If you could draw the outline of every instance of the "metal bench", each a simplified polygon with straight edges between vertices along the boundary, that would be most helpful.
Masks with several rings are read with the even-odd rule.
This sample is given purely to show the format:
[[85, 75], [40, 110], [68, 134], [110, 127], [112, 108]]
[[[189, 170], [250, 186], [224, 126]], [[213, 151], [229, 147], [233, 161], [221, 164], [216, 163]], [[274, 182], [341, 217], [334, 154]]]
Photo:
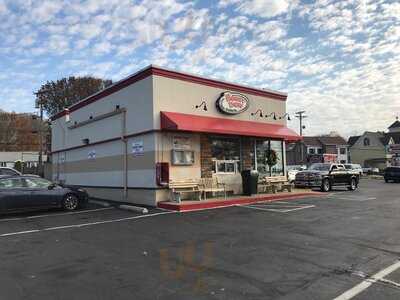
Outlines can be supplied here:
[[201, 178], [200, 181], [199, 186], [200, 184], [200, 189], [203, 193], [205, 201], [206, 199], [206, 194], [207, 192], [216, 193], [221, 193], [221, 191], [224, 195], [225, 200], [226, 198], [226, 188], [225, 184], [218, 181], [218, 178], [214, 177], [212, 178]]
[[171, 180], [169, 183], [170, 195], [171, 201], [175, 201], [179, 203], [181, 202], [181, 194], [184, 193], [192, 193], [197, 195], [197, 199], [201, 201], [201, 193], [202, 191], [200, 189], [198, 180], [190, 179], [186, 180]]

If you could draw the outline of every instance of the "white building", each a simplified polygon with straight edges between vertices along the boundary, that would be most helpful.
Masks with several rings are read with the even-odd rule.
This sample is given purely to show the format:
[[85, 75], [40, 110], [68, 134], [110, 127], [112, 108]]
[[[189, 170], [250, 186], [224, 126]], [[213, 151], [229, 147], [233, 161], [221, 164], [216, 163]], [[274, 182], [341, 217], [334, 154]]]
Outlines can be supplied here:
[[[24, 162], [25, 166], [29, 168], [36, 167], [38, 163], [39, 159], [39, 154], [40, 153], [36, 152], [24, 151], [26, 152], [0, 152], [0, 167], [7, 167], [14, 168], [14, 166], [17, 161]], [[43, 154], [43, 161], [47, 161], [47, 156]]]
[[276, 152], [278, 161], [271, 171], [273, 175], [285, 175], [285, 142], [299, 140], [299, 136], [287, 127], [286, 100], [287, 94], [215, 80], [150, 66], [87, 98], [52, 118], [52, 133], [53, 175], [55, 180], [86, 188], [92, 197], [150, 205], [169, 199], [168, 180], [191, 179], [215, 176], [227, 184], [230, 190], [237, 194], [241, 194], [241, 180], [240, 171], [244, 169], [256, 169], [263, 173], [270, 173], [269, 167], [265, 163], [265, 152], [270, 149]]

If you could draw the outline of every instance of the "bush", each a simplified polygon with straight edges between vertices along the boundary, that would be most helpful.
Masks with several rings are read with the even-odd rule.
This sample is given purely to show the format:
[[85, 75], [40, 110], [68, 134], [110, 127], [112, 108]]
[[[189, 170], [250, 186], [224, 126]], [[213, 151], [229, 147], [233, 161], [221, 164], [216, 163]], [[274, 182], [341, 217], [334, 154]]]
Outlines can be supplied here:
[[22, 173], [23, 170], [25, 166], [25, 163], [24, 163], [20, 161], [16, 161], [14, 164], [14, 169], [15, 169], [20, 172]]

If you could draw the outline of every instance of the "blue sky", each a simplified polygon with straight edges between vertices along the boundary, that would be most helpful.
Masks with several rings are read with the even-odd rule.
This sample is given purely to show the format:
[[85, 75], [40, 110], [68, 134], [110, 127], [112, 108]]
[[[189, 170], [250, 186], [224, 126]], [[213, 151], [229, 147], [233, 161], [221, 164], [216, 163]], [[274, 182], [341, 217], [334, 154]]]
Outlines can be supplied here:
[[[23, 0], [0, 0], [0, 109], [21, 112], [34, 112], [34, 93], [44, 82], [72, 75], [91, 75], [118, 80], [149, 64], [154, 64], [183, 71], [244, 84], [288, 92], [288, 111], [307, 110], [306, 134], [318, 134], [336, 131], [345, 136], [369, 130], [385, 130], [400, 112], [400, 3], [396, 1], [372, 0], [321, 1], [253, 0], [190, 1], [170, 0], [157, 1], [109, 0], [51, 0], [47, 1]], [[289, 126], [297, 129], [298, 123], [294, 119]]]

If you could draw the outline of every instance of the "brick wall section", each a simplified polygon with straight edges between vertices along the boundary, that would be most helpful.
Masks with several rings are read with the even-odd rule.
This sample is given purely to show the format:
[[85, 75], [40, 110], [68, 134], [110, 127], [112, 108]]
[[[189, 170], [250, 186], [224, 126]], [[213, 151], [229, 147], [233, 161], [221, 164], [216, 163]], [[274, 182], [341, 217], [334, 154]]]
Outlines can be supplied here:
[[209, 139], [207, 135], [203, 134], [201, 134], [200, 139], [200, 153], [201, 173], [201, 177], [204, 178], [211, 178], [212, 176], [212, 161], [211, 144]]
[[[211, 178], [213, 173], [212, 172], [212, 163], [211, 142], [206, 134], [202, 134], [200, 138], [200, 149], [201, 176], [204, 178]], [[242, 137], [241, 144], [242, 142], [242, 158], [243, 162], [242, 165], [242, 169], [245, 170], [252, 169], [253, 162], [254, 158], [254, 139], [247, 137]]]
[[243, 159], [242, 166], [243, 170], [247, 170], [252, 169], [252, 165], [254, 158], [254, 140], [251, 138], [247, 137], [243, 137], [241, 142], [242, 144], [242, 161]]

